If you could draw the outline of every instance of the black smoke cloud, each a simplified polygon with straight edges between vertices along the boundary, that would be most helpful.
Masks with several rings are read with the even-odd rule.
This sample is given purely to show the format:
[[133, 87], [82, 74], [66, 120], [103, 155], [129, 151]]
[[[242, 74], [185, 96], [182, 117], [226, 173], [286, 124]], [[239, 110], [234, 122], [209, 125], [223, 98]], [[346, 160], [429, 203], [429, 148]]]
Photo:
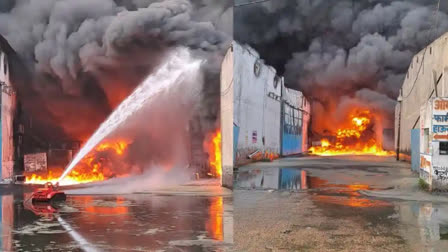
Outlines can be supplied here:
[[26, 65], [30, 73], [30, 78], [17, 83], [18, 94], [25, 110], [32, 117], [35, 130], [40, 129], [39, 134], [46, 139], [63, 139], [86, 140], [113, 109], [150, 73], [158, 66], [164, 57], [172, 48], [180, 46], [188, 47], [196, 57], [207, 60], [203, 68], [204, 79], [202, 106], [198, 116], [205, 128], [215, 127], [219, 105], [219, 73], [220, 61], [229, 45], [233, 27], [231, 21], [233, 16], [231, 3], [215, 0], [72, 0], [7, 0], [0, 3], [0, 34], [4, 35]]
[[314, 100], [314, 120], [313, 129], [320, 132], [332, 127], [331, 121], [336, 121], [345, 104], [363, 104], [383, 115], [386, 120], [385, 127], [392, 127], [394, 103], [413, 55], [448, 30], [448, 4], [442, 1], [439, 12], [435, 15], [436, 1], [424, 0], [400, 1], [372, 0], [353, 1], [343, 0], [338, 1], [316, 0], [279, 0], [235, 8], [235, 39], [243, 43], [248, 43], [260, 52], [263, 58], [285, 75], [286, 85], [302, 91]]

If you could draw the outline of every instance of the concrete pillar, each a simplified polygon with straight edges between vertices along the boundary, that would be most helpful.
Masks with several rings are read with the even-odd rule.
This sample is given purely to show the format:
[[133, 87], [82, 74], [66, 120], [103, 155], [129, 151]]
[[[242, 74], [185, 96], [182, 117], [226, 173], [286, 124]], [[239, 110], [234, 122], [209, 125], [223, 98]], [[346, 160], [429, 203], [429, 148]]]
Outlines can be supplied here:
[[234, 155], [233, 145], [234, 140], [233, 131], [233, 94], [234, 96], [233, 87], [233, 48], [231, 47], [227, 52], [222, 64], [221, 79], [221, 98], [220, 115], [222, 144], [221, 148], [222, 156], [222, 186], [229, 188], [233, 188], [233, 177]]

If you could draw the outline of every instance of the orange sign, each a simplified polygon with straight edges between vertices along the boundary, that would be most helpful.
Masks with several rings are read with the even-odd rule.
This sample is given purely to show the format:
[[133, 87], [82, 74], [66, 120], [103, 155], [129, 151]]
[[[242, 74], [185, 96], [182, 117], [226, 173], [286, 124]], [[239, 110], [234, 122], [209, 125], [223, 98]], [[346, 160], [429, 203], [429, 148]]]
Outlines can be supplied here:
[[442, 140], [448, 140], [448, 135], [434, 135], [434, 139], [439, 140], [439, 139]]
[[430, 168], [431, 166], [431, 162], [428, 160], [423, 156], [421, 156], [420, 167], [423, 168]]
[[437, 110], [448, 110], [448, 100], [435, 100], [435, 104], [434, 109]]

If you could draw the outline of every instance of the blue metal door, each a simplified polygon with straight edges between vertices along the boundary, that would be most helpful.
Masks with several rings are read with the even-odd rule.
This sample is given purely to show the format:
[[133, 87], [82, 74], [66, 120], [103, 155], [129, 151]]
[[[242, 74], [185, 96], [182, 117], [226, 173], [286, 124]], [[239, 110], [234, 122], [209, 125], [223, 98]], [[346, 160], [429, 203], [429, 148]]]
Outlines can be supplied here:
[[238, 145], [239, 132], [239, 128], [235, 123], [233, 126], [233, 137], [234, 135], [233, 144], [233, 162], [235, 165], [236, 161], [236, 157]]
[[411, 167], [412, 171], [418, 172], [420, 167], [420, 130], [418, 129], [412, 129], [411, 132]]

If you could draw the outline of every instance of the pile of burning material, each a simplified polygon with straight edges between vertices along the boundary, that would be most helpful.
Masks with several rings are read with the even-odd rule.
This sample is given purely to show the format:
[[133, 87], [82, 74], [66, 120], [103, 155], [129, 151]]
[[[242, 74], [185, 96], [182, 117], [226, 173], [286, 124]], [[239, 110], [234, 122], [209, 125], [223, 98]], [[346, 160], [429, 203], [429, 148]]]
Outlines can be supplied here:
[[[128, 176], [131, 169], [129, 167], [124, 161], [124, 157], [129, 143], [124, 140], [118, 140], [114, 141], [110, 141], [102, 143], [95, 148], [96, 149], [82, 159], [76, 166], [59, 184], [64, 186], [69, 185], [102, 181], [111, 178]], [[42, 173], [26, 173], [26, 183], [31, 184], [45, 184], [48, 182], [57, 183], [63, 171], [63, 167], [59, 169], [53, 169], [47, 172]]]
[[383, 150], [382, 145], [382, 136], [376, 133], [375, 126], [375, 116], [368, 110], [356, 110], [349, 114], [348, 119], [344, 124], [344, 127], [337, 129], [332, 135], [322, 138], [320, 142], [320, 146], [314, 146], [309, 149], [310, 153], [313, 154], [325, 156], [338, 155], [375, 155], [382, 156], [393, 155], [393, 152]]
[[247, 158], [253, 161], [259, 161], [270, 162], [280, 157], [279, 156], [279, 155], [273, 152], [266, 151], [264, 152], [258, 150], [248, 155]]

